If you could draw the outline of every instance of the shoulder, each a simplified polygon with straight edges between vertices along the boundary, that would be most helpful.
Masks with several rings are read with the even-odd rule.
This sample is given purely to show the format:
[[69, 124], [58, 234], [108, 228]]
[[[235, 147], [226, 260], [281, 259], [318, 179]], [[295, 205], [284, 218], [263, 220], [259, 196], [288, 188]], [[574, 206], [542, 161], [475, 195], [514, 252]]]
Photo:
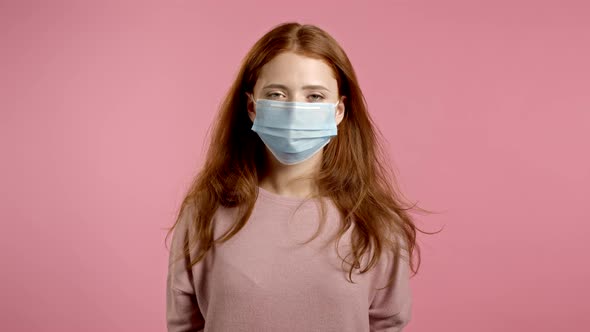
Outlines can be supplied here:
[[390, 283], [395, 278], [398, 283], [401, 279], [405, 279], [409, 278], [410, 266], [410, 256], [406, 241], [403, 236], [395, 234], [391, 236], [390, 241], [387, 245], [383, 245], [380, 255], [376, 264], [375, 273], [375, 283], [377, 287], [384, 287]]

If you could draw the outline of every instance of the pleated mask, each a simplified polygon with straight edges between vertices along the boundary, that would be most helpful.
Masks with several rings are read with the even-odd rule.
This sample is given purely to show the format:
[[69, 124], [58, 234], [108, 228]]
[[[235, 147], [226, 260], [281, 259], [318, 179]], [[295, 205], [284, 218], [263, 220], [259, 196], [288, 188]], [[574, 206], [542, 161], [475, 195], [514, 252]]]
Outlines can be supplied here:
[[280, 163], [287, 165], [298, 164], [312, 157], [330, 142], [331, 138], [337, 135], [337, 126], [335, 118], [337, 103], [318, 103], [268, 100], [264, 99], [255, 100], [256, 106], [256, 116], [252, 128]]

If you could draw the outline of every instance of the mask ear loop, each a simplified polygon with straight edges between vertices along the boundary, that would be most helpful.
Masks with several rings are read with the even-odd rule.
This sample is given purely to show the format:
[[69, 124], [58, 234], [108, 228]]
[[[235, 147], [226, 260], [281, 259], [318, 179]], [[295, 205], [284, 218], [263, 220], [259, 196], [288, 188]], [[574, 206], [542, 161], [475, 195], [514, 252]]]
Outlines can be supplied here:
[[257, 102], [256, 99], [255, 101], [253, 95], [250, 93], [246, 93], [246, 94], [248, 97], [254, 104], [253, 107], [254, 105], [254, 110], [256, 110], [256, 106]]
[[246, 93], [246, 94], [250, 100], [256, 104], [257, 102], [254, 98], [252, 94], [250, 93]]

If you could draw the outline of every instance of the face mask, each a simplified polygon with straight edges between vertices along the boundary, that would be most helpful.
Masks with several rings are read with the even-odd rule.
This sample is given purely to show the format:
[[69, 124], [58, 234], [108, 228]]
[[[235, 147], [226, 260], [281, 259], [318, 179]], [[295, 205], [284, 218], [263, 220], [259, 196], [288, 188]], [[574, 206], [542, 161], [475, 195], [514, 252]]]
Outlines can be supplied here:
[[337, 127], [335, 119], [335, 112], [337, 104], [327, 103], [292, 102], [258, 99], [256, 103], [256, 116], [251, 129], [256, 132], [275, 157], [283, 164], [288, 165], [298, 164], [312, 157], [331, 141], [331, 137], [337, 136]]

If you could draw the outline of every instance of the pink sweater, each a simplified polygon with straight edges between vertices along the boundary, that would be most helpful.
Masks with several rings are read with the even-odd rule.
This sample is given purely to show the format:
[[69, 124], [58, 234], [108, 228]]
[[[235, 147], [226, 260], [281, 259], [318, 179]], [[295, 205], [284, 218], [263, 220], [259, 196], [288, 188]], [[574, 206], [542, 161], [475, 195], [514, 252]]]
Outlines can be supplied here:
[[[353, 284], [348, 281], [348, 264], [344, 272], [341, 266], [342, 260], [336, 253], [334, 243], [322, 249], [322, 244], [339, 226], [339, 214], [334, 205], [328, 202], [326, 226], [318, 238], [305, 245], [297, 245], [315, 233], [319, 220], [319, 209], [313, 201], [307, 201], [296, 211], [303, 199], [282, 196], [259, 188], [259, 195], [253, 213], [244, 228], [228, 241], [215, 247], [205, 258], [190, 269], [186, 269], [186, 261], [178, 260], [169, 267], [167, 282], [167, 326], [169, 332], [192, 331], [221, 332], [308, 331], [360, 332], [367, 331], [401, 331], [410, 320], [412, 302], [407, 259], [399, 260], [399, 269], [394, 269], [394, 261], [391, 254], [383, 255], [377, 267], [364, 274], [352, 273]], [[221, 208], [214, 215], [215, 239], [234, 221], [237, 209]], [[189, 210], [183, 216], [172, 237], [170, 257], [177, 254], [187, 233], [187, 222], [193, 211]], [[343, 258], [348, 252], [351, 228], [340, 241], [339, 252]], [[381, 290], [375, 288], [382, 288], [395, 273], [395, 283]]]

